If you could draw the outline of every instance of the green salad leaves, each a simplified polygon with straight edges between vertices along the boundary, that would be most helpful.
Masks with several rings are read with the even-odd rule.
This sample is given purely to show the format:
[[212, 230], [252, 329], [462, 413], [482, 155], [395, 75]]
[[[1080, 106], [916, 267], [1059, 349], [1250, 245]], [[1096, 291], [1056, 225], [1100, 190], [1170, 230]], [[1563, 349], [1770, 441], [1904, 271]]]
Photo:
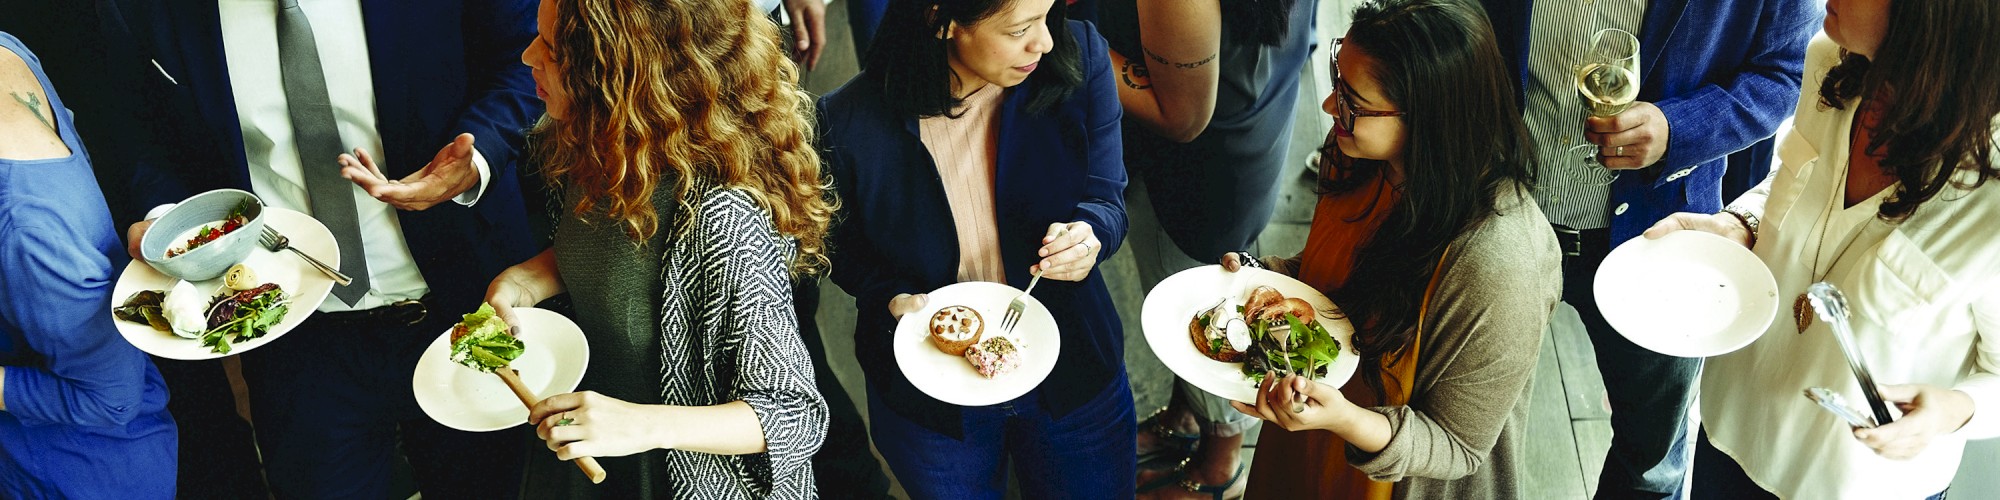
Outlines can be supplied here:
[[476, 312], [462, 315], [462, 321], [453, 329], [451, 355], [454, 362], [482, 371], [488, 372], [507, 367], [509, 363], [520, 356], [525, 349], [524, 343], [509, 333], [509, 325], [499, 318], [489, 304], [483, 304]]

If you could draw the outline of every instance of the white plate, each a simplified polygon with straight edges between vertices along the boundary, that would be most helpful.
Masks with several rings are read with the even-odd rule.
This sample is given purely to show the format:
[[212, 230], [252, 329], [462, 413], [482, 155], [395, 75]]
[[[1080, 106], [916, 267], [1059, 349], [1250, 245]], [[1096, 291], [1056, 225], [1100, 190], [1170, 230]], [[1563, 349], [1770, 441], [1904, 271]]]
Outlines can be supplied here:
[[[529, 413], [527, 408], [511, 391], [498, 375], [459, 365], [450, 359], [450, 329], [446, 329], [421, 355], [411, 384], [417, 401], [425, 413], [440, 424], [465, 431], [482, 432], [509, 428], [526, 423]], [[542, 398], [574, 391], [584, 375], [590, 357], [588, 344], [580, 328], [568, 318], [550, 311], [533, 308], [515, 308], [517, 332], [525, 347], [521, 356], [510, 364], [526, 387]]]
[[1054, 319], [1045, 307], [1031, 295], [1026, 298], [1027, 307], [1010, 337], [1018, 341], [1020, 366], [1013, 372], [989, 379], [978, 373], [964, 357], [946, 354], [935, 347], [928, 333], [929, 319], [941, 308], [956, 305], [967, 306], [978, 312], [985, 324], [984, 336], [999, 334], [1001, 321], [1011, 302], [1022, 291], [1006, 285], [988, 282], [965, 282], [946, 286], [929, 293], [926, 306], [901, 318], [894, 333], [893, 350], [902, 372], [916, 388], [941, 401], [962, 406], [986, 406], [1013, 400], [1038, 386], [1054, 368], [1060, 348], [1060, 332]]
[[1632, 238], [1609, 253], [1593, 278], [1597, 308], [1612, 327], [1635, 344], [1658, 353], [1684, 357], [1704, 357], [1725, 354], [1747, 345], [1763, 334], [1777, 315], [1779, 299], [1773, 275], [1757, 256], [1740, 244], [1706, 232], [1683, 230], [1658, 239]]
[[1339, 388], [1352, 376], [1358, 365], [1358, 354], [1351, 340], [1354, 329], [1345, 317], [1327, 317], [1338, 310], [1322, 293], [1293, 278], [1263, 269], [1244, 268], [1235, 273], [1226, 272], [1217, 264], [1181, 271], [1160, 282], [1147, 297], [1142, 308], [1142, 326], [1148, 343], [1160, 361], [1181, 378], [1210, 393], [1234, 401], [1245, 402], [1256, 401], [1256, 382], [1242, 373], [1242, 363], [1226, 363], [1207, 358], [1193, 344], [1187, 327], [1196, 314], [1213, 306], [1224, 297], [1241, 298], [1245, 292], [1258, 286], [1270, 286], [1286, 297], [1301, 298], [1323, 313], [1316, 319], [1341, 345], [1340, 353], [1319, 382]]
[[[284, 319], [259, 338], [231, 343], [231, 351], [226, 354], [215, 353], [198, 339], [189, 339], [156, 330], [147, 325], [114, 319], [117, 328], [126, 340], [143, 351], [164, 358], [184, 360], [211, 359], [241, 354], [273, 342], [312, 315], [328, 295], [334, 283], [291, 251], [276, 253], [259, 246], [249, 253], [243, 262], [255, 270], [262, 282], [278, 284], [292, 299]], [[265, 207], [266, 226], [287, 237], [291, 245], [335, 267], [339, 266], [339, 254], [332, 235], [321, 223], [303, 213], [275, 207]], [[133, 260], [124, 269], [114, 287], [110, 307], [115, 308], [137, 292], [146, 290], [167, 291], [178, 281], [159, 272], [142, 260]], [[195, 287], [212, 295], [222, 287], [223, 278], [219, 278], [193, 283]]]

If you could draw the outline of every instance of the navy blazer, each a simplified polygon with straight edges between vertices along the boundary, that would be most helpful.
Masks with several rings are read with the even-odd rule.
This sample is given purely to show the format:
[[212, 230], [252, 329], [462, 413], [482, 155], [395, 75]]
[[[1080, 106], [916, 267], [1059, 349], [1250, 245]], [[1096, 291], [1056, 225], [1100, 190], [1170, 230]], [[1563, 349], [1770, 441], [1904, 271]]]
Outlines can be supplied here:
[[[1813, 0], [1650, 0], [1640, 31], [1642, 87], [1638, 99], [1658, 105], [1670, 124], [1668, 149], [1660, 161], [1644, 170], [1622, 174], [1610, 187], [1611, 239], [1614, 246], [1632, 238], [1673, 212], [1715, 213], [1722, 208], [1725, 171], [1732, 177], [1731, 197], [1762, 180], [1771, 168], [1776, 127], [1793, 113], [1799, 95], [1805, 48], [1822, 21], [1820, 3]], [[1521, 84], [1516, 102], [1523, 102], [1529, 79], [1526, 64], [1532, 28], [1532, 0], [1482, 0], [1504, 51]]]
[[[856, 351], [872, 388], [889, 408], [927, 428], [955, 437], [962, 436], [958, 408], [923, 394], [907, 381], [896, 364], [890, 340], [896, 324], [886, 306], [894, 295], [926, 293], [958, 281], [959, 245], [943, 186], [932, 156], [919, 140], [917, 117], [895, 115], [883, 94], [880, 75], [863, 73], [819, 101], [822, 149], [843, 207], [833, 232], [832, 280], [857, 299]], [[1065, 103], [1039, 114], [1026, 110], [1032, 81], [1011, 88], [999, 114], [998, 159], [994, 196], [1000, 253], [1010, 286], [1024, 287], [1049, 224], [1086, 221], [1104, 246], [1097, 259], [1101, 265], [1121, 245], [1127, 223], [1121, 194], [1127, 182], [1120, 136], [1121, 110], [1112, 79], [1105, 43], [1089, 24], [1066, 21], [1080, 48], [1085, 82]], [[1037, 389], [1053, 415], [1064, 415], [1099, 394], [1123, 372], [1123, 330], [1099, 269], [1080, 282], [1052, 281], [1038, 284], [1033, 294], [1050, 310], [1061, 329], [1061, 346], [1054, 372]]]
[[[459, 132], [470, 132], [490, 168], [489, 185], [474, 208], [446, 202], [424, 211], [400, 211], [397, 218], [423, 276], [445, 308], [469, 310], [477, 305], [490, 279], [505, 267], [529, 258], [537, 250], [529, 233], [516, 166], [524, 132], [544, 111], [520, 54], [536, 35], [534, 0], [479, 0], [445, 1], [361, 0], [376, 102], [377, 126], [389, 164], [380, 165], [390, 178], [401, 178], [422, 167]], [[250, 190], [249, 171], [225, 58], [217, 3], [212, 0], [98, 0], [113, 61], [143, 74], [133, 90], [143, 94], [144, 107], [138, 113], [149, 135], [129, 141], [136, 157], [132, 185], [134, 213], [120, 214], [124, 224], [140, 219], [146, 209], [218, 187]]]

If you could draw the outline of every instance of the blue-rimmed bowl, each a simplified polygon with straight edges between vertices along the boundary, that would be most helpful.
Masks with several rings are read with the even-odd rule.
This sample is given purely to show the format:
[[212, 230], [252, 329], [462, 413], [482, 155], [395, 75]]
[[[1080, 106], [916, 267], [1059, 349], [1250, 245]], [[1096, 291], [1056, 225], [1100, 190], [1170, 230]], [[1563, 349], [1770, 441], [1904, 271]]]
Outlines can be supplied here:
[[[260, 198], [250, 192], [232, 189], [221, 189], [198, 194], [186, 199], [152, 223], [141, 239], [141, 256], [155, 269], [171, 277], [192, 282], [213, 279], [222, 275], [230, 267], [241, 262], [259, 245], [258, 238], [264, 226], [263, 205]], [[248, 220], [243, 226], [201, 246], [172, 257], [166, 257], [167, 249], [184, 246], [201, 227], [221, 223], [238, 207], [247, 205], [245, 215]]]

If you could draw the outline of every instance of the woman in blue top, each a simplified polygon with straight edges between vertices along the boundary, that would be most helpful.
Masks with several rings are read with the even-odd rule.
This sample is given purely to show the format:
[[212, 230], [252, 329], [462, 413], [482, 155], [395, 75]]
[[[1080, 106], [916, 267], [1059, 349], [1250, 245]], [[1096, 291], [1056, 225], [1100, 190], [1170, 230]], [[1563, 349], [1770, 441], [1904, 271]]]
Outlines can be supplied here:
[[[857, 299], [856, 350], [868, 379], [872, 439], [912, 498], [1000, 498], [1006, 483], [1003, 473], [1010, 458], [1027, 498], [1132, 498], [1134, 414], [1123, 366], [1122, 328], [1096, 264], [1112, 254], [1125, 232], [1119, 108], [1103, 41], [1087, 24], [1064, 21], [1064, 3], [1056, 0], [894, 0], [862, 74], [821, 101], [822, 145], [843, 207], [834, 228], [832, 279]], [[921, 308], [926, 292], [962, 281], [993, 281], [1024, 288], [1036, 272], [1045, 277], [1032, 292], [1060, 325], [1062, 338], [1054, 370], [1038, 387], [1012, 401], [986, 407], [959, 407], [938, 401], [913, 387], [896, 366], [890, 340], [899, 315]], [[998, 315], [986, 319], [988, 332], [998, 327]]]
[[174, 495], [177, 442], [173, 421], [165, 409], [168, 392], [149, 358], [118, 336], [109, 313], [113, 283], [127, 258], [67, 110], [53, 93], [36, 57], [11, 35], [0, 33], [0, 92], [10, 96], [0, 103], [0, 498], [170, 498]]

